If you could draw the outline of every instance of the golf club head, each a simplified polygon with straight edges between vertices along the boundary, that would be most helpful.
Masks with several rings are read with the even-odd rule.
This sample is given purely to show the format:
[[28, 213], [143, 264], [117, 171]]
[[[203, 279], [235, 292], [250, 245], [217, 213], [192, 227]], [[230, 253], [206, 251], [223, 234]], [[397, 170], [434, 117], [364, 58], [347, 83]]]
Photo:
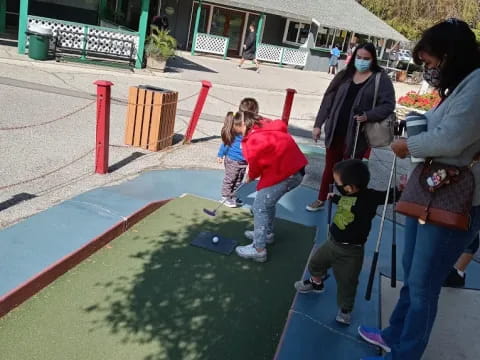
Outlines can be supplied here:
[[203, 211], [203, 212], [209, 216], [214, 217], [216, 216], [216, 211], [209, 210], [204, 208]]

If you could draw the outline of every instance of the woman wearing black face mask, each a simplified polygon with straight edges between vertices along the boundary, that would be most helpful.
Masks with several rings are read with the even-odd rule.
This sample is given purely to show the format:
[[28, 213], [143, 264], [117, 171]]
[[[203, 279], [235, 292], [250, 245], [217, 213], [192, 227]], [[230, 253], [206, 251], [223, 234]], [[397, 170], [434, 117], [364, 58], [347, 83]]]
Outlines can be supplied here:
[[[438, 106], [425, 114], [428, 125], [427, 131], [408, 138], [398, 140], [392, 144], [392, 149], [398, 157], [404, 158], [410, 153], [412, 157], [432, 159], [437, 162], [461, 168], [470, 165], [480, 151], [480, 50], [474, 34], [465, 22], [455, 19], [451, 19], [440, 23], [427, 30], [416, 46], [413, 54], [416, 64], [424, 64], [426, 81], [438, 90], [442, 100]], [[358, 331], [365, 340], [379, 346], [388, 353], [385, 357], [371, 357], [364, 360], [384, 359], [395, 360], [399, 359], [420, 360], [426, 348], [435, 319], [441, 287], [453, 265], [466, 246], [472, 242], [480, 229], [480, 166], [472, 166], [475, 183], [473, 205], [470, 210], [470, 229], [466, 231], [458, 230], [420, 221], [416, 218], [407, 217], [405, 231], [405, 248], [402, 262], [404, 269], [404, 284], [396, 307], [390, 318], [389, 326], [383, 330], [361, 326]], [[420, 195], [424, 185], [421, 178], [410, 178], [408, 188], [417, 188]]]

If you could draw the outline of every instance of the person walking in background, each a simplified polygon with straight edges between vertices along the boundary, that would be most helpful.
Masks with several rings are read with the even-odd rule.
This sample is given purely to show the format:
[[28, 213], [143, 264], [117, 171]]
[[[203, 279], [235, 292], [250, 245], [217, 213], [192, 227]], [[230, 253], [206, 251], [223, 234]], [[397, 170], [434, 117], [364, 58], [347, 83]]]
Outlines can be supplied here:
[[[415, 63], [425, 65], [424, 77], [434, 88], [438, 89], [441, 99], [440, 104], [425, 114], [427, 121], [427, 130], [411, 137], [397, 140], [390, 147], [399, 158], [411, 157], [428, 159], [460, 168], [470, 165], [480, 151], [480, 50], [474, 33], [465, 22], [455, 19], [449, 19], [438, 24], [425, 31], [413, 52]], [[435, 320], [441, 288], [449, 273], [466, 246], [480, 231], [480, 165], [471, 168], [475, 181], [470, 218], [470, 228], [466, 231], [433, 224], [413, 217], [406, 217], [404, 248], [402, 263], [404, 271], [404, 284], [401, 290], [399, 299], [389, 321], [389, 326], [383, 330], [361, 326], [358, 331], [361, 337], [368, 342], [377, 345], [388, 353], [383, 357], [368, 357], [361, 360], [420, 360], [425, 352]], [[421, 179], [409, 179], [406, 190], [411, 186], [418, 187], [418, 194], [422, 194], [424, 186]], [[459, 297], [459, 306], [463, 303]], [[447, 184], [444, 191], [448, 191]]]
[[[357, 123], [378, 122], [383, 120], [394, 111], [396, 102], [394, 89], [391, 80], [378, 64], [375, 48], [370, 42], [357, 47], [352, 56], [355, 60], [350, 62], [347, 67], [336, 75], [327, 89], [318, 112], [312, 134], [314, 141], [318, 141], [321, 135], [322, 126], [325, 126], [325, 136], [326, 156], [324, 169], [318, 199], [305, 208], [309, 211], [317, 211], [322, 209], [328, 193], [329, 185], [333, 183], [333, 168], [337, 162], [350, 158], [362, 159], [366, 153], [369, 153], [369, 147], [365, 136], [361, 132], [358, 139], [355, 154], [352, 154], [355, 147], [355, 142]], [[375, 80], [376, 74], [380, 74], [380, 79], [376, 105], [372, 110], [375, 91]]]
[[259, 71], [259, 63], [257, 59], [256, 58], [256, 35], [255, 26], [256, 25], [252, 24], [249, 26], [249, 31], [246, 38], [245, 43], [243, 46], [242, 60], [241, 58], [240, 63], [237, 68], [241, 68], [245, 60], [252, 60], [255, 62], [256, 66], [256, 71]]
[[241, 134], [242, 125], [242, 121], [234, 118], [233, 112], [229, 112], [226, 116], [224, 125], [221, 131], [222, 142], [218, 154], [217, 162], [225, 164], [225, 174], [222, 189], [222, 200], [225, 200], [224, 204], [228, 207], [233, 208], [244, 205], [235, 195], [236, 190], [239, 188], [243, 181], [246, 173], [247, 163], [242, 153], [241, 143], [243, 138]]
[[329, 62], [329, 67], [328, 74], [332, 74], [335, 75], [338, 68], [338, 62], [341, 55], [341, 53], [339, 49], [339, 46], [335, 44], [330, 53], [331, 55]]

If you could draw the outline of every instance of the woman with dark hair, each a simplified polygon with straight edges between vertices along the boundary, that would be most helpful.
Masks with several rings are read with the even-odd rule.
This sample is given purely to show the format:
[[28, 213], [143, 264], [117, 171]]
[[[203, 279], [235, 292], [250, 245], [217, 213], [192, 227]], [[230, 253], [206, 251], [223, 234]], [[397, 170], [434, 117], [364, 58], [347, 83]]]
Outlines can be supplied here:
[[[442, 99], [439, 105], [425, 114], [427, 121], [427, 130], [409, 138], [395, 141], [391, 146], [397, 157], [404, 158], [409, 154], [413, 157], [430, 159], [458, 167], [469, 166], [480, 151], [480, 50], [474, 34], [465, 22], [455, 19], [450, 19], [434, 26], [426, 31], [416, 46], [413, 55], [416, 63], [425, 65], [424, 79], [438, 90]], [[426, 348], [435, 319], [441, 287], [455, 262], [466, 246], [477, 234], [480, 228], [480, 166], [476, 165], [471, 169], [475, 178], [473, 205], [470, 212], [471, 221], [469, 231], [463, 231], [423, 222], [414, 217], [407, 217], [405, 231], [405, 247], [403, 255], [404, 283], [397, 305], [390, 318], [389, 326], [383, 330], [361, 326], [358, 331], [364, 340], [379, 346], [388, 353], [383, 357], [371, 357], [363, 359], [420, 360]], [[417, 186], [423, 186], [418, 179], [410, 179]]]
[[[335, 164], [345, 159], [352, 158], [362, 159], [369, 150], [369, 146], [363, 133], [359, 135], [355, 153], [354, 153], [357, 123], [378, 122], [383, 120], [395, 110], [395, 94], [392, 82], [378, 64], [376, 50], [373, 44], [367, 43], [357, 47], [352, 55], [352, 60], [347, 67], [336, 75], [327, 89], [315, 121], [313, 132], [313, 138], [316, 142], [320, 138], [322, 125], [325, 127], [326, 160], [318, 199], [305, 208], [309, 211], [317, 211], [322, 209], [326, 200], [329, 189], [329, 185], [333, 183], [333, 169]], [[376, 73], [380, 78], [376, 106], [372, 108], [374, 100]]]

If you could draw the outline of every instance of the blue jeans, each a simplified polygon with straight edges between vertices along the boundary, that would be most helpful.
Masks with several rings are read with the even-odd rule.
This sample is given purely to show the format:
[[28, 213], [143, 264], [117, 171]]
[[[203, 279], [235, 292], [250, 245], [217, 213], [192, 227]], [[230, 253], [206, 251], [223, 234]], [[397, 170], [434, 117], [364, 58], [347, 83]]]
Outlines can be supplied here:
[[254, 246], [258, 249], [264, 249], [266, 246], [267, 234], [273, 233], [273, 222], [275, 218], [276, 204], [284, 194], [292, 190], [301, 184], [303, 178], [303, 174], [299, 172], [279, 183], [262, 189], [257, 192], [252, 208], [254, 217]]
[[405, 232], [405, 247], [402, 261], [404, 270], [404, 285], [401, 291], [399, 300], [390, 318], [390, 324], [382, 333], [383, 340], [391, 347], [392, 352], [386, 355], [384, 359], [399, 360], [420, 360], [427, 346], [436, 315], [439, 296], [444, 280], [467, 244], [476, 236], [480, 228], [480, 206], [472, 207], [471, 216], [472, 221], [470, 230], [465, 232], [428, 224], [420, 225], [416, 219], [407, 218]]

